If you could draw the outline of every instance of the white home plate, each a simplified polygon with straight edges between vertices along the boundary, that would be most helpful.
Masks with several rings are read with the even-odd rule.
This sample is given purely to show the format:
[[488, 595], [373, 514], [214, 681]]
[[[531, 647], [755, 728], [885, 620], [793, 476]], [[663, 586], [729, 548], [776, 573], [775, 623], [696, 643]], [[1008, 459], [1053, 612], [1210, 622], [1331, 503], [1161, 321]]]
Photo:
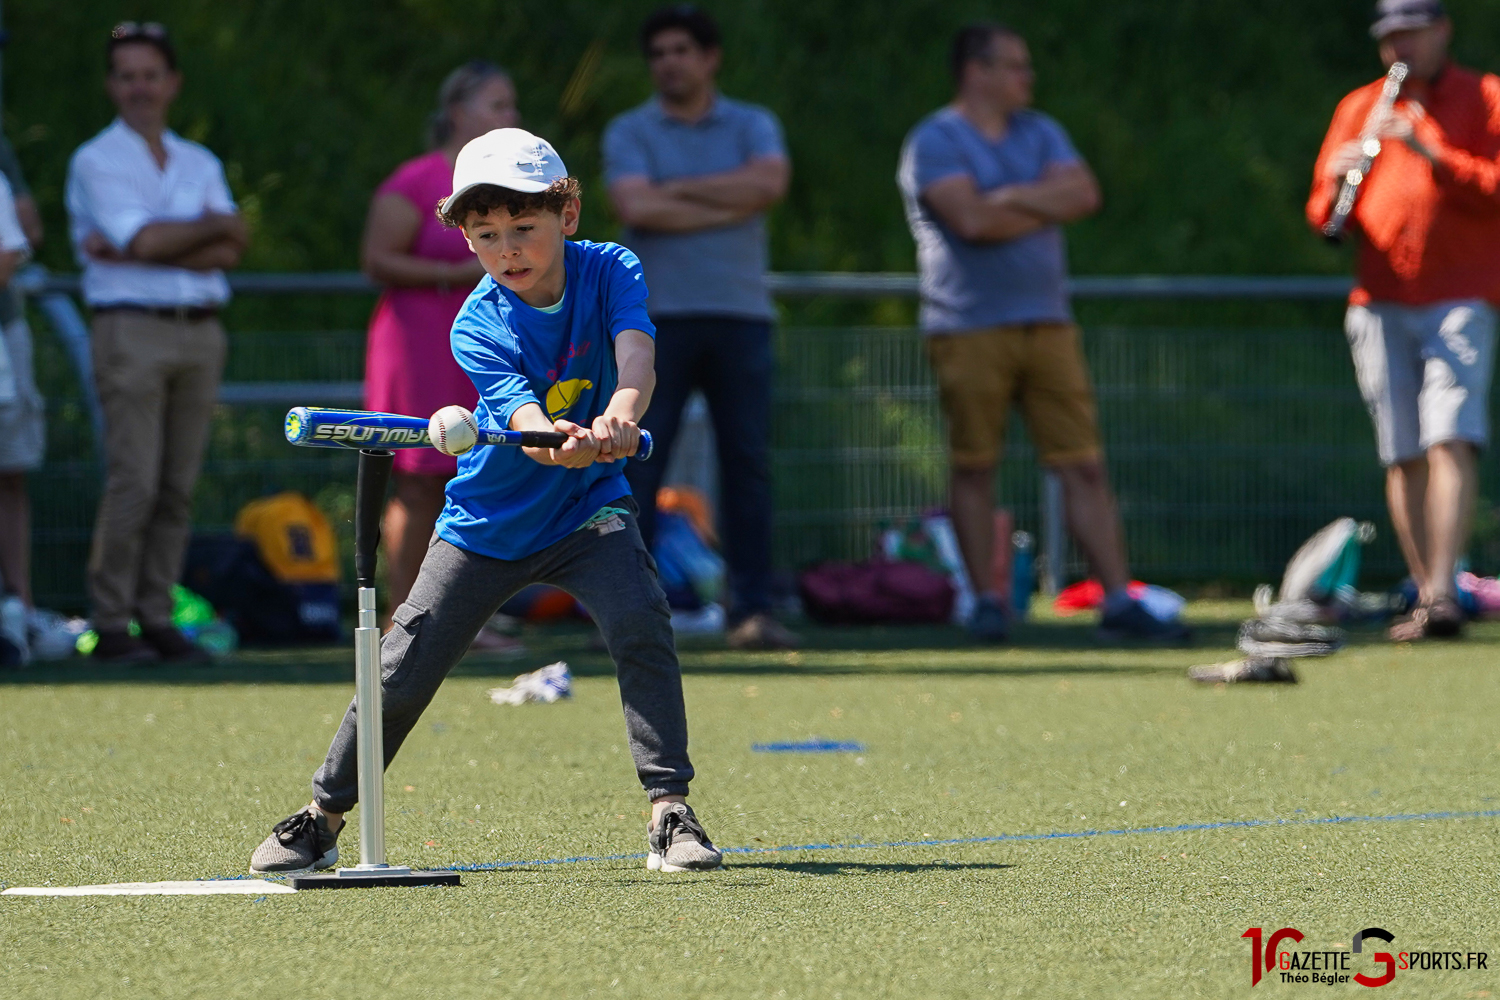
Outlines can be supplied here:
[[211, 880], [117, 883], [66, 887], [15, 887], [0, 891], [0, 895], [33, 896], [139, 895], [200, 895], [223, 894], [258, 895], [293, 893], [297, 891], [286, 884], [250, 879]]

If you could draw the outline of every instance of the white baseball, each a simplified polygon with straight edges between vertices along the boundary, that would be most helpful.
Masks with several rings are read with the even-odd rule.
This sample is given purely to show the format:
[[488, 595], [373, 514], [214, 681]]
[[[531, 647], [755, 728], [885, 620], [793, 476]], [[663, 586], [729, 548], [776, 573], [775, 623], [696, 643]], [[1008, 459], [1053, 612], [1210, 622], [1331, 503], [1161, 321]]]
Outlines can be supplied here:
[[470, 450], [476, 445], [478, 426], [474, 414], [463, 406], [449, 405], [435, 412], [429, 420], [428, 432], [434, 447], [442, 453], [452, 456], [458, 456]]

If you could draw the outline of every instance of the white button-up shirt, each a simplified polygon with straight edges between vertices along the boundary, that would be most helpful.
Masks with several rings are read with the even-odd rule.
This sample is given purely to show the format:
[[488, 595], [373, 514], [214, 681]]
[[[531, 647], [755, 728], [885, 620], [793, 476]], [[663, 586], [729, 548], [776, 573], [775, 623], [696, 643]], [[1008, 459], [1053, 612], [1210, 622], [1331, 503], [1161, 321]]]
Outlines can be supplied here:
[[195, 221], [207, 212], [228, 213], [236, 211], [220, 161], [212, 152], [167, 130], [161, 138], [168, 156], [165, 168], [158, 167], [146, 139], [118, 119], [76, 150], [71, 160], [67, 176], [66, 199], [75, 254], [83, 270], [82, 287], [85, 300], [92, 306], [137, 305], [170, 307], [217, 306], [229, 300], [229, 286], [222, 271], [199, 271], [162, 264], [94, 259], [82, 252], [83, 241], [92, 233], [98, 233], [122, 252], [145, 225], [158, 221]]

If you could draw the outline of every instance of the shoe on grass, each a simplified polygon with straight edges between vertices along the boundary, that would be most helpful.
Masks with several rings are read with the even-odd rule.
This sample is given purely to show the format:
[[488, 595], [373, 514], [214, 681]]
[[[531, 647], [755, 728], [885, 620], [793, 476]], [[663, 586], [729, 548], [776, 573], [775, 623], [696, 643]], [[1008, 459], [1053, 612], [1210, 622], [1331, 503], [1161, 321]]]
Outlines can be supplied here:
[[30, 649], [33, 659], [39, 661], [49, 661], [66, 660], [76, 655], [79, 636], [88, 630], [88, 625], [83, 619], [67, 617], [55, 611], [42, 608], [32, 608], [28, 614], [28, 636]]
[[1465, 621], [1465, 614], [1452, 597], [1441, 597], [1429, 603], [1420, 604], [1407, 615], [1391, 626], [1388, 637], [1395, 642], [1411, 642], [1431, 638], [1456, 638], [1461, 635]]
[[749, 616], [731, 629], [726, 636], [727, 643], [731, 648], [745, 650], [786, 650], [799, 648], [801, 641], [800, 637], [783, 626], [767, 613], [759, 612]]
[[1003, 607], [992, 599], [982, 597], [977, 600], [974, 608], [965, 626], [971, 636], [981, 641], [995, 643], [1005, 642], [1008, 638], [1010, 623], [1009, 617]]
[[690, 807], [686, 804], [673, 802], [664, 811], [659, 825], [648, 830], [649, 851], [647, 863], [648, 870], [668, 872], [694, 872], [715, 870], [722, 865], [722, 855], [712, 843]]
[[479, 630], [469, 648], [469, 652], [492, 654], [507, 658], [517, 658], [525, 655], [527, 649], [521, 639], [495, 631], [487, 625]]
[[20, 597], [10, 594], [0, 599], [0, 635], [18, 650], [20, 655], [20, 666], [26, 666], [31, 662], [32, 656], [30, 648], [27, 621], [28, 610]]
[[1217, 664], [1191, 667], [1188, 672], [1189, 678], [1200, 683], [1218, 684], [1239, 683], [1297, 683], [1297, 678], [1288, 661], [1284, 658], [1251, 656], [1243, 659]]
[[147, 646], [154, 650], [164, 664], [184, 666], [206, 665], [212, 663], [212, 657], [207, 651], [190, 640], [174, 626], [142, 628], [141, 638]]
[[1427, 626], [1427, 636], [1435, 638], [1456, 638], [1460, 636], [1466, 622], [1466, 615], [1455, 599], [1451, 597], [1443, 597], [1433, 601], [1429, 608]]
[[1106, 642], [1133, 641], [1164, 645], [1185, 645], [1191, 642], [1193, 632], [1178, 620], [1163, 620], [1154, 616], [1139, 600], [1131, 600], [1116, 611], [1106, 611], [1101, 617], [1097, 634], [1100, 640]]
[[330, 832], [326, 815], [308, 806], [273, 826], [271, 833], [253, 853], [250, 865], [251, 872], [269, 872], [286, 873], [331, 868], [338, 860], [337, 838], [342, 829]]
[[115, 665], [125, 665], [148, 664], [159, 662], [160, 657], [156, 650], [137, 637], [130, 635], [125, 629], [115, 630], [98, 630], [96, 643], [90, 655], [97, 662]]

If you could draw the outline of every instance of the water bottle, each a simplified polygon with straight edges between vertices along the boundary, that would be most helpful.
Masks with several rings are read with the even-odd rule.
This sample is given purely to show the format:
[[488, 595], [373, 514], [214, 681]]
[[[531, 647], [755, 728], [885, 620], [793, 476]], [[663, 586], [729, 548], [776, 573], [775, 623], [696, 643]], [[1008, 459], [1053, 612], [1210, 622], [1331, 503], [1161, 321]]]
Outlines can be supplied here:
[[1015, 531], [1011, 539], [1013, 553], [1011, 571], [1011, 598], [1014, 617], [1018, 620], [1024, 619], [1027, 615], [1032, 594], [1035, 587], [1034, 552], [1034, 542], [1032, 536], [1027, 531]]

